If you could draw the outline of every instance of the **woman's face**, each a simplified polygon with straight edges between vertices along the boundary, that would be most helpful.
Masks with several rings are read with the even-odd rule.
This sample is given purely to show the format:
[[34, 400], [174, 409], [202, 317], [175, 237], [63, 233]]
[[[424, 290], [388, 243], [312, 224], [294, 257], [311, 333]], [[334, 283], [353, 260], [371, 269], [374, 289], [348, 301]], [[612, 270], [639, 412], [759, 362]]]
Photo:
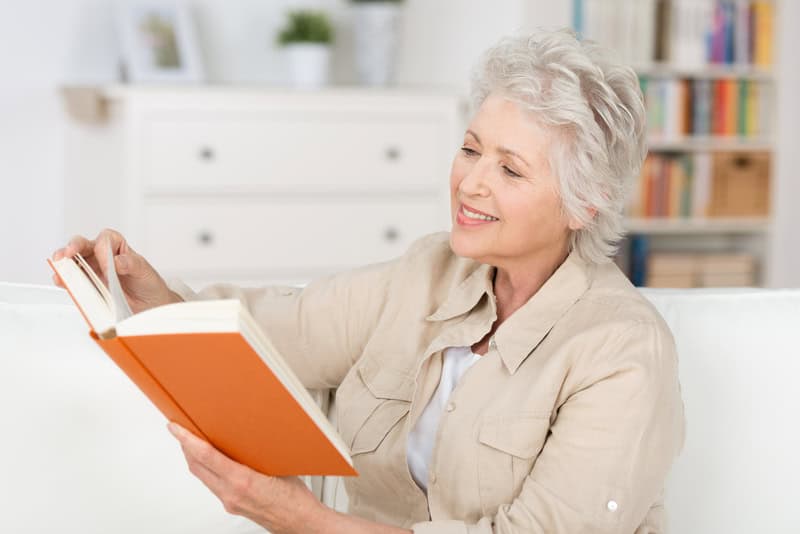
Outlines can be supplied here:
[[510, 267], [538, 261], [559, 261], [567, 254], [570, 229], [567, 217], [562, 213], [557, 181], [550, 173], [547, 157], [549, 139], [529, 114], [499, 95], [490, 94], [480, 107], [465, 133], [463, 145], [454, 158], [450, 179], [452, 226], [450, 241], [453, 251], [458, 255], [500, 267]]

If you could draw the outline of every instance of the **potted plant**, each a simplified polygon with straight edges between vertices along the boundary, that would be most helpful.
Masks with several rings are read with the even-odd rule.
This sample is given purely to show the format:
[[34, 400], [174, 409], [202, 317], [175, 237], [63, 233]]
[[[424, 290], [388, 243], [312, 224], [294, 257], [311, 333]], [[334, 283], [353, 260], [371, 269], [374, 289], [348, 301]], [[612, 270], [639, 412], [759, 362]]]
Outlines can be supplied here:
[[287, 23], [277, 36], [277, 43], [286, 50], [292, 82], [297, 88], [318, 88], [328, 83], [330, 74], [330, 66], [331, 44], [333, 40], [333, 30], [327, 14], [321, 11], [299, 9], [288, 11]]
[[387, 85], [393, 81], [395, 61], [400, 29], [401, 9], [402, 0], [351, 0], [354, 16], [354, 22], [355, 60], [358, 77], [361, 83], [372, 86], [378, 86]]

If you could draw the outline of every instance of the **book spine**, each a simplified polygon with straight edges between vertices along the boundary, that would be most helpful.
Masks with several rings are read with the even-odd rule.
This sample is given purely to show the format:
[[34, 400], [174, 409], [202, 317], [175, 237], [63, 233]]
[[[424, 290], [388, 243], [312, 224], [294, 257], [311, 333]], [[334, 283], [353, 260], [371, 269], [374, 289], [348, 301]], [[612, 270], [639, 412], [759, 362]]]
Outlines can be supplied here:
[[749, 0], [737, 0], [736, 4], [735, 36], [735, 51], [734, 55], [735, 63], [741, 65], [745, 65], [749, 64], [749, 17], [749, 13], [750, 7]]
[[162, 413], [169, 420], [175, 422], [199, 436], [207, 439], [204, 434], [171, 396], [152, 375], [120, 338], [101, 339], [92, 331], [90, 335], [98, 345]]
[[765, 1], [759, 1], [755, 3], [756, 24], [755, 22], [756, 31], [755, 42], [756, 47], [755, 54], [755, 62], [758, 66], [765, 67], [772, 65], [772, 53], [774, 14], [771, 2]]
[[739, 98], [739, 91], [737, 81], [733, 79], [725, 80], [726, 94], [726, 101], [727, 107], [725, 111], [726, 121], [725, 135], [732, 136], [736, 135], [738, 123], [738, 116], [739, 106], [738, 102]]
[[747, 92], [749, 84], [747, 80], [743, 79], [738, 81], [739, 86], [738, 113], [738, 121], [737, 134], [740, 136], [746, 136], [748, 131], [747, 122], [747, 115], [748, 117], [747, 109], [748, 97]]
[[683, 181], [681, 193], [681, 203], [680, 216], [685, 218], [690, 216], [691, 212], [691, 195], [693, 187], [694, 177], [694, 170], [692, 164], [692, 160], [687, 154], [681, 155], [681, 160], [683, 172]]
[[649, 241], [647, 237], [643, 235], [633, 235], [630, 240], [631, 244], [630, 250], [631, 258], [630, 277], [631, 281], [635, 286], [640, 287], [644, 286], [647, 275], [647, 259], [649, 251]]
[[691, 206], [690, 211], [693, 217], [704, 217], [708, 216], [708, 208], [711, 192], [711, 154], [707, 153], [695, 153], [693, 163], [693, 180], [691, 196]]

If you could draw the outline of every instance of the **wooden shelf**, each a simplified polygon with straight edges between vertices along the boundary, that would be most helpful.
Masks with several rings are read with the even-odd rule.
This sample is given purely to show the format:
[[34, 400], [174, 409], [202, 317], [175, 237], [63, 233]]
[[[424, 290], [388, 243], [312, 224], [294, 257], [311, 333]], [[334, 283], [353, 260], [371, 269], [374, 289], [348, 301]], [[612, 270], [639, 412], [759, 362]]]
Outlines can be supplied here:
[[721, 235], [726, 234], [767, 234], [770, 229], [770, 222], [768, 218], [753, 217], [752, 218], [627, 218], [624, 225], [630, 234], [635, 234], [690, 235], [715, 234]]
[[648, 147], [650, 151], [656, 151], [660, 152], [671, 151], [727, 151], [750, 150], [761, 150], [770, 151], [774, 149], [774, 144], [770, 139], [734, 136], [688, 136], [683, 138], [671, 139], [652, 137], [648, 138]]
[[769, 68], [758, 67], [749, 65], [725, 65], [711, 64], [700, 67], [683, 67], [666, 64], [654, 64], [652, 65], [642, 65], [634, 68], [638, 75], [657, 78], [683, 78], [706, 79], [727, 79], [732, 78], [771, 82], [776, 78]]

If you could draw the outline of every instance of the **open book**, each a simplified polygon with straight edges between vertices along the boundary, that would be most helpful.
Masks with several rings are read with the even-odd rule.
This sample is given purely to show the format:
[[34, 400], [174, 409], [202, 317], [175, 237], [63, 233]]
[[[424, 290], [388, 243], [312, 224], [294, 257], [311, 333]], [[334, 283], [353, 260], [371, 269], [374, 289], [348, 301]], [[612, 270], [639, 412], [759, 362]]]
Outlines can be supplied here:
[[97, 343], [169, 420], [175, 421], [212, 444], [231, 458], [265, 474], [276, 476], [303, 475], [356, 475], [346, 446], [323, 413], [243, 305], [235, 299], [195, 301], [164, 305], [135, 314], [131, 313], [114, 269], [112, 254], [109, 248], [108, 289], [81, 256], [48, 262], [61, 279], [91, 329], [90, 335]]

